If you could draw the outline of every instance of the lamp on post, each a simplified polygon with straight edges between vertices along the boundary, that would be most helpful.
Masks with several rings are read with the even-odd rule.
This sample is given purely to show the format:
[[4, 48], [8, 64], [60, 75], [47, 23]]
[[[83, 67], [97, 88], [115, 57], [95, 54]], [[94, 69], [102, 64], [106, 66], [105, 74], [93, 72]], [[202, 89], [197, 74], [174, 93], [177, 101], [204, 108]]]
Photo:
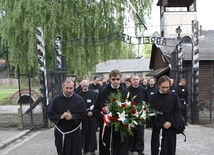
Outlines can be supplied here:
[[175, 32], [179, 35], [177, 37], [179, 41], [181, 39], [180, 35], [182, 31], [180, 27], [181, 26], [178, 26], [175, 31], [177, 31]]

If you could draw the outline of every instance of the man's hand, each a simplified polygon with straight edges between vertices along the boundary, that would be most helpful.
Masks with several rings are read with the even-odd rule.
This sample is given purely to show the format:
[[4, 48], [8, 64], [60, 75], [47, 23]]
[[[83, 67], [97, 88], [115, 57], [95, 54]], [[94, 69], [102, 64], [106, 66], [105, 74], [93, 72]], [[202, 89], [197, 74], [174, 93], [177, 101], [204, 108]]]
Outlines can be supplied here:
[[166, 123], [162, 126], [166, 129], [169, 129], [171, 127], [171, 123], [169, 122], [164, 122]]
[[60, 119], [64, 119], [67, 114], [66, 113], [68, 112], [65, 112], [61, 115]]
[[60, 119], [64, 119], [69, 120], [73, 119], [72, 115], [69, 110], [66, 112], [64, 112], [60, 118]]
[[92, 112], [88, 112], [87, 115], [89, 117], [93, 116], [93, 113]]

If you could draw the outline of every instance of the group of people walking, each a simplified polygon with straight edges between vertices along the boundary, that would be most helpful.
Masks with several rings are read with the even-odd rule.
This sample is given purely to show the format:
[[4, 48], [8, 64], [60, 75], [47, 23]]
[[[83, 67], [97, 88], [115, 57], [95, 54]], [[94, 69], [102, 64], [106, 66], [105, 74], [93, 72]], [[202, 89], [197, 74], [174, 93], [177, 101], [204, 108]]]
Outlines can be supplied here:
[[99, 83], [99, 77], [95, 76], [92, 83], [89, 83], [88, 80], [83, 80], [79, 83], [81, 88], [76, 89], [73, 80], [66, 79], [63, 83], [62, 88], [62, 93], [55, 97], [49, 108], [49, 118], [55, 125], [54, 136], [55, 134], [55, 144], [59, 155], [78, 155], [90, 153], [91, 155], [95, 155], [95, 151], [97, 150], [97, 141], [96, 132], [99, 127], [99, 155], [128, 155], [129, 153], [136, 152], [140, 155], [144, 155], [144, 130], [145, 124], [139, 126], [135, 129], [133, 129], [133, 136], [127, 136], [122, 142], [121, 140], [120, 133], [116, 131], [109, 126], [105, 126], [105, 134], [102, 136], [103, 120], [102, 109], [108, 101], [109, 94], [120, 92], [122, 94], [122, 98], [126, 98], [129, 91], [131, 98], [136, 96], [134, 99], [135, 103], [140, 104], [143, 102], [147, 102], [150, 104], [150, 108], [162, 112], [162, 114], [151, 118], [148, 126], [152, 128], [151, 147], [151, 155], [174, 155], [176, 151], [176, 131], [181, 114], [185, 116], [187, 124], [187, 116], [184, 108], [188, 103], [188, 92], [185, 86], [185, 79], [181, 79], [180, 83], [175, 86], [172, 85], [171, 80], [168, 76], [163, 76], [158, 79], [157, 83], [154, 77], [149, 79], [149, 80], [145, 78], [141, 81], [139, 76], [133, 75], [125, 79], [125, 81], [121, 84], [122, 76], [119, 70], [112, 70], [109, 74], [108, 84], [101, 86]]

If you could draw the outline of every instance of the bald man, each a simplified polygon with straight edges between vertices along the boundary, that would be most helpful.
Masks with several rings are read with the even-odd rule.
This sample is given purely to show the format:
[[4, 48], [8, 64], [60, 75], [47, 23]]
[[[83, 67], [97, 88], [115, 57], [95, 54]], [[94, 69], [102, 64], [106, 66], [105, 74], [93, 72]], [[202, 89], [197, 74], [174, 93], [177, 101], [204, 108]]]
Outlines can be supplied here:
[[[129, 150], [132, 152], [138, 152], [138, 155], [144, 155], [144, 124], [142, 125], [138, 125], [137, 129], [133, 129], [133, 135], [134, 136], [130, 137], [129, 144]], [[133, 98], [135, 96], [134, 100], [136, 104], [142, 104], [147, 101], [147, 96], [146, 91], [140, 84], [140, 79], [138, 75], [133, 75], [131, 78], [131, 85], [128, 89], [130, 93], [131, 98]]]
[[85, 119], [82, 123], [82, 148], [84, 152], [83, 154], [87, 154], [89, 151], [91, 155], [95, 155], [95, 150], [97, 150], [97, 146], [96, 131], [96, 121], [95, 117], [92, 112], [93, 106], [94, 108], [94, 102], [95, 104], [97, 94], [93, 90], [89, 90], [89, 82], [86, 80], [82, 80], [81, 84], [82, 90], [82, 91], [78, 93], [83, 99], [85, 103], [85, 105], [87, 109], [87, 119]]

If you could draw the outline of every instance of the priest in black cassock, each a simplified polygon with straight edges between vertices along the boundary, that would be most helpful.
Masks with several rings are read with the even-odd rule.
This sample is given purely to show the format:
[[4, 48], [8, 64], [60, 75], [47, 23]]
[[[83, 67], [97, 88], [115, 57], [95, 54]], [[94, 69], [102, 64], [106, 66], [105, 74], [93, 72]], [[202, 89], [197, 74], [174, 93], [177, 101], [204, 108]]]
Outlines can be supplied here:
[[170, 79], [171, 83], [169, 91], [170, 90], [172, 92], [176, 93], [176, 87], [174, 83], [174, 79]]
[[[110, 84], [99, 93], [97, 101], [96, 101], [94, 109], [92, 111], [96, 116], [100, 118], [101, 125], [100, 129], [99, 144], [99, 155], [110, 155], [110, 151], [111, 151], [111, 155], [128, 155], [129, 149], [129, 145], [128, 141], [129, 139], [128, 135], [122, 143], [121, 140], [120, 133], [113, 130], [114, 131], [111, 131], [111, 129], [111, 127], [107, 126], [105, 127], [105, 131], [103, 139], [102, 139], [103, 117], [101, 113], [102, 112], [102, 108], [105, 107], [106, 103], [108, 102], [108, 98], [111, 93], [116, 93], [119, 91], [121, 92], [122, 96], [122, 98], [126, 98], [127, 96], [128, 90], [125, 88], [120, 86], [121, 76], [121, 74], [119, 70], [112, 70], [109, 74], [109, 76]], [[112, 142], [111, 139], [111, 133], [112, 132]]]
[[[138, 125], [137, 129], [133, 129], [133, 136], [130, 137], [129, 148], [131, 152], [138, 152], [138, 155], [144, 155], [144, 124], [139, 124], [141, 125]], [[142, 104], [142, 103], [147, 101], [147, 96], [146, 91], [140, 84], [140, 80], [139, 76], [135, 75], [134, 74], [131, 78], [131, 85], [128, 89], [130, 93], [130, 97], [133, 98], [135, 95], [134, 102], [137, 104]]]
[[95, 117], [92, 112], [93, 107], [97, 97], [96, 91], [95, 93], [93, 90], [89, 90], [89, 82], [86, 80], [82, 80], [81, 84], [82, 90], [79, 94], [84, 100], [86, 106], [87, 112], [87, 117], [82, 123], [82, 148], [84, 152], [84, 154], [87, 154], [89, 151], [91, 155], [95, 155], [95, 150], [97, 150], [97, 146], [96, 131], [96, 121]]
[[149, 79], [149, 82], [146, 90], [148, 102], [150, 100], [150, 96], [157, 92], [158, 92], [158, 88], [156, 84], [155, 77], [154, 79], [153, 77]]
[[188, 119], [187, 114], [188, 98], [189, 95], [187, 87], [185, 86], [186, 84], [186, 80], [183, 78], [181, 78], [179, 83], [176, 87], [175, 89], [177, 94], [180, 99], [182, 107], [182, 111], [181, 109], [182, 113], [181, 111], [182, 116], [184, 116], [185, 121], [185, 125], [187, 125], [187, 121]]
[[102, 89], [102, 87], [99, 83], [100, 80], [98, 76], [94, 76], [93, 81], [93, 83], [89, 84], [89, 89], [92, 90], [98, 94], [99, 94], [99, 93]]
[[[100, 79], [99, 76], [94, 76], [93, 79], [93, 83], [89, 84], [89, 90], [92, 90], [97, 93], [98, 96], [99, 92], [104, 88], [99, 84]], [[97, 132], [99, 127], [100, 127], [99, 120], [100, 119], [96, 118], [96, 128]]]
[[159, 91], [152, 95], [151, 94], [150, 101], [150, 108], [156, 110], [161, 111], [163, 115], [159, 115], [152, 117], [152, 129], [151, 148], [151, 155], [175, 155], [176, 153], [176, 134], [179, 123], [178, 123], [181, 117], [181, 107], [179, 99], [176, 93], [169, 91], [170, 85], [170, 78], [167, 76], [162, 76], [161, 78], [160, 76], [158, 83]]
[[60, 95], [56, 96], [51, 104], [49, 111], [49, 120], [55, 124], [54, 134], [55, 136], [55, 144], [57, 151], [58, 155], [80, 155], [82, 154], [81, 145], [81, 141], [80, 124], [86, 117], [86, 109], [84, 101], [80, 96], [75, 93], [73, 93], [74, 91], [74, 82], [68, 79], [66, 79], [63, 83], [62, 87], [63, 91]]

